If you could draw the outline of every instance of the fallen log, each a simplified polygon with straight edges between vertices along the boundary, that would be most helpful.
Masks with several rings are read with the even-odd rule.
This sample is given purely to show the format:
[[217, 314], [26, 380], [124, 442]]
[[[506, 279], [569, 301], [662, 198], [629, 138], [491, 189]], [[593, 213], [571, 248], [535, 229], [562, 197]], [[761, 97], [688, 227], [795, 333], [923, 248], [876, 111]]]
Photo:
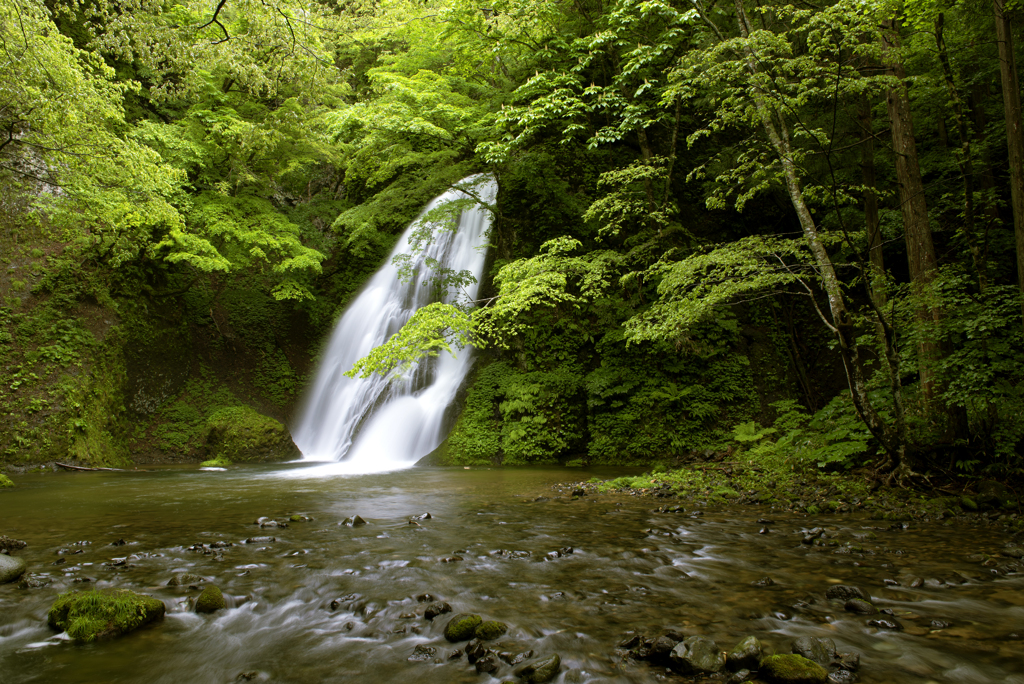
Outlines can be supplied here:
[[78, 471], [102, 471], [123, 472], [127, 472], [122, 469], [98, 467], [86, 467], [70, 465], [57, 462], [54, 464], [67, 470]]

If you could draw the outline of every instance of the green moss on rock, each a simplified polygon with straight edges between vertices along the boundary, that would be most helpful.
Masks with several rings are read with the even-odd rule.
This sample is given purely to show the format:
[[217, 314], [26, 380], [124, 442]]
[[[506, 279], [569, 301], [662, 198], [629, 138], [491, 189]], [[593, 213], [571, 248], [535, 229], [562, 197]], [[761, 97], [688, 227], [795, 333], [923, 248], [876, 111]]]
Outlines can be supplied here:
[[201, 467], [226, 467], [232, 465], [232, 461], [222, 456], [218, 456], [217, 458], [201, 462]]
[[206, 453], [216, 459], [225, 458], [233, 462], [261, 462], [283, 460], [300, 457], [300, 453], [292, 441], [289, 432], [281, 423], [246, 406], [235, 406], [218, 410], [209, 416], [206, 423], [204, 441]]
[[0, 488], [4, 488], [13, 487], [14, 483], [6, 475], [0, 474]]
[[201, 593], [196, 601], [195, 609], [197, 613], [210, 613], [226, 608], [226, 603], [222, 592], [217, 586], [209, 585]]
[[795, 654], [772, 655], [761, 661], [760, 676], [771, 684], [825, 684], [828, 680], [828, 672], [818, 664], [800, 655]]
[[456, 614], [448, 623], [445, 629], [444, 635], [447, 640], [451, 642], [457, 642], [469, 640], [474, 637], [476, 629], [483, 621], [479, 615], [471, 614]]
[[508, 626], [504, 623], [497, 621], [490, 620], [483, 622], [475, 628], [475, 638], [482, 640], [493, 640], [505, 634], [508, 630]]
[[47, 616], [48, 625], [53, 629], [64, 631], [75, 641], [90, 642], [98, 639], [115, 637], [137, 629], [164, 616], [165, 610], [163, 602], [152, 597], [121, 589], [109, 589], [80, 592], [67, 592], [59, 596], [50, 609]]

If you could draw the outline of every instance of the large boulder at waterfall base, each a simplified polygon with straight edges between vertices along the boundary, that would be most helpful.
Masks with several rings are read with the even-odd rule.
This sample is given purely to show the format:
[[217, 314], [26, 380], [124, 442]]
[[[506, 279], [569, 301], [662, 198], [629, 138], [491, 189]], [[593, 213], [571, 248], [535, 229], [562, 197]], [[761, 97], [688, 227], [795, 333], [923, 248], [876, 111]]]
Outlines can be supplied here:
[[12, 582], [16, 580], [24, 574], [27, 568], [26, 562], [23, 559], [2, 554], [0, 554], [0, 584], [4, 584]]
[[825, 684], [828, 680], [828, 672], [820, 665], [798, 654], [786, 654], [766, 657], [760, 664], [759, 677], [772, 684]]
[[165, 607], [162, 601], [149, 596], [122, 589], [107, 589], [81, 592], [68, 592], [60, 595], [49, 610], [47, 617], [48, 624], [52, 629], [64, 631], [75, 641], [90, 642], [97, 639], [112, 638], [135, 630], [149, 623], [164, 618]]
[[443, 634], [447, 640], [454, 643], [455, 642], [466, 641], [474, 637], [476, 628], [484, 621], [479, 615], [471, 614], [456, 614], [448, 623]]
[[232, 462], [261, 462], [285, 460], [301, 457], [301, 453], [292, 441], [289, 432], [281, 423], [246, 406], [235, 406], [217, 410], [207, 419], [203, 443], [204, 454], [211, 459], [226, 459]]

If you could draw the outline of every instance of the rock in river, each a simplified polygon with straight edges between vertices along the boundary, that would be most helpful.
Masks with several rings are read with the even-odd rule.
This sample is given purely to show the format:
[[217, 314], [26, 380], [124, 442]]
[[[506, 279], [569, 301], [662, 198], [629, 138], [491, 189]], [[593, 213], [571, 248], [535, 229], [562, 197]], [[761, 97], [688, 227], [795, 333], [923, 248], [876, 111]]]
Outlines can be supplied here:
[[545, 658], [539, 659], [528, 663], [516, 669], [515, 674], [529, 684], [541, 684], [550, 681], [556, 677], [560, 670], [560, 656], [556, 654]]
[[3, 584], [15, 581], [24, 574], [27, 568], [26, 562], [23, 559], [2, 554], [0, 554], [0, 584]]
[[727, 660], [727, 664], [730, 670], [736, 671], [745, 670], [757, 670], [762, 656], [762, 646], [760, 642], [756, 637], [749, 636], [739, 642], [733, 650], [728, 653]]
[[725, 667], [726, 657], [714, 641], [702, 636], [690, 636], [676, 646], [671, 653], [671, 658], [674, 668], [685, 675], [711, 674], [719, 672]]
[[867, 592], [860, 588], [852, 585], [846, 585], [840, 584], [828, 588], [825, 595], [829, 599], [837, 599], [845, 601], [855, 598], [861, 599], [870, 602], [871, 598]]
[[837, 651], [834, 641], [827, 638], [801, 637], [795, 641], [792, 647], [792, 652], [816, 663], [824, 667], [828, 667], [836, 657]]
[[451, 606], [446, 602], [442, 601], [436, 601], [427, 606], [425, 610], [424, 617], [428, 620], [433, 620], [440, 615], [451, 612], [452, 610]]
[[210, 613], [226, 608], [226, 603], [222, 592], [216, 585], [208, 585], [201, 593], [196, 601], [195, 609], [197, 613]]
[[444, 635], [447, 640], [451, 642], [455, 642], [466, 641], [473, 638], [476, 629], [483, 621], [479, 615], [471, 614], [456, 614], [448, 623], [445, 629]]
[[26, 547], [28, 544], [24, 541], [11, 538], [5, 535], [0, 535], [0, 552], [4, 552], [8, 553], [22, 549]]
[[847, 601], [844, 607], [847, 612], [868, 615], [877, 613], [877, 608], [869, 602], [858, 598], [854, 598]]
[[482, 640], [493, 640], [505, 634], [508, 630], [508, 626], [504, 623], [497, 621], [490, 620], [483, 622], [475, 628], [475, 638]]
[[798, 654], [776, 655], [765, 658], [761, 663], [759, 675], [771, 684], [825, 684], [828, 680], [828, 672], [820, 665]]
[[122, 589], [107, 589], [102, 591], [68, 592], [60, 595], [49, 610], [47, 617], [48, 625], [53, 629], [66, 631], [69, 637], [77, 641], [88, 642], [99, 639], [119, 636], [163, 617], [165, 613], [165, 607], [162, 601], [149, 596]]

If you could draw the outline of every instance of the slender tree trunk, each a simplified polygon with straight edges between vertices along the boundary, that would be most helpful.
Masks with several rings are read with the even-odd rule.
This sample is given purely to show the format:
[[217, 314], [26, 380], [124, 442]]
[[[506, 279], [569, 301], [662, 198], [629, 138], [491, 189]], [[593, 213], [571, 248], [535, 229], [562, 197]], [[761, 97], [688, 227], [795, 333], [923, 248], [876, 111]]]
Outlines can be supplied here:
[[[906, 448], [905, 418], [898, 378], [894, 387], [894, 425], [889, 425], [877, 412], [870, 400], [854, 324], [846, 306], [842, 289], [833, 264], [820, 238], [816, 225], [803, 197], [797, 166], [794, 161], [790, 134], [783, 112], [771, 105], [760, 91], [754, 90], [753, 99], [763, 128], [780, 161], [788, 192], [806, 241], [814, 259], [828, 299], [831, 321], [819, 311], [823, 322], [835, 333], [851, 393], [851, 398], [858, 415], [889, 456], [889, 464], [901, 480], [911, 474]], [[749, 37], [751, 27], [742, 0], [734, 0], [741, 35], [745, 38]], [[887, 327], [886, 349], [894, 368], [899, 368], [891, 327]], [[757, 61], [748, 45], [746, 49], [748, 68], [752, 74], [758, 72]]]
[[874, 138], [871, 102], [865, 94], [859, 103], [858, 117], [862, 131], [861, 154], [862, 183], [864, 187], [863, 202], [869, 249], [869, 262], [873, 272], [869, 274], [871, 295], [880, 310], [885, 304], [887, 300], [884, 283], [884, 275], [885, 271], [876, 187], [876, 178], [874, 160]]
[[[884, 47], [893, 57], [888, 67], [889, 73], [898, 79], [900, 85], [887, 93], [887, 105], [892, 135], [901, 211], [903, 219], [909, 269], [914, 293], [922, 296], [935, 276], [937, 261], [928, 219], [928, 210], [918, 160], [908, 93], [904, 81], [906, 76], [903, 64], [893, 55], [898, 47], [898, 22], [893, 21], [891, 32], [883, 35]], [[919, 373], [922, 392], [926, 407], [930, 406], [938, 393], [933, 366], [939, 357], [939, 345], [926, 339], [919, 344]], [[938, 309], [922, 304], [917, 309], [918, 320], [926, 329], [941, 320]]]
[[1006, 127], [1007, 143], [1010, 167], [1011, 201], [1013, 216], [1016, 247], [1018, 282], [1021, 291], [1024, 295], [1024, 131], [1022, 131], [1022, 113], [1016, 62], [1014, 52], [1011, 23], [1005, 12], [1005, 0], [994, 0], [994, 9]]

